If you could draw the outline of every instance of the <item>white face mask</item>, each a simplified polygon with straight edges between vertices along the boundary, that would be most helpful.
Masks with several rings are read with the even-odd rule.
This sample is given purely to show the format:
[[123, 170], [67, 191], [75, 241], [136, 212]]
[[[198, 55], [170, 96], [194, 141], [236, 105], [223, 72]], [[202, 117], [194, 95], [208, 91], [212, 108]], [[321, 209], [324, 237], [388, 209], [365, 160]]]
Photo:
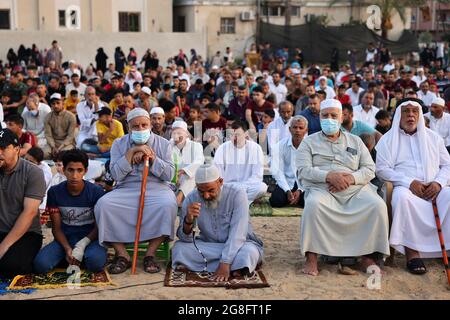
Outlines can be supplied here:
[[31, 110], [30, 112], [33, 116], [37, 117], [35, 116], [38, 116], [38, 110]]

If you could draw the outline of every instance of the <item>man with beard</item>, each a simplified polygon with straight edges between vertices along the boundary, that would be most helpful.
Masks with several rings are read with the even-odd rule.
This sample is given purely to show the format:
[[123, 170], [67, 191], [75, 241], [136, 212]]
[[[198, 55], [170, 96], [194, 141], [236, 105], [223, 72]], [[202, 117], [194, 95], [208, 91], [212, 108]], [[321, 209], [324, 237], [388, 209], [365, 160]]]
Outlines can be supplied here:
[[349, 104], [342, 104], [343, 121], [341, 127], [343, 131], [349, 132], [354, 135], [359, 136], [364, 133], [366, 133], [374, 136], [377, 143], [382, 136], [382, 134], [366, 123], [358, 120], [353, 120], [353, 107]]
[[[205, 271], [214, 272], [213, 280], [221, 282], [226, 281], [232, 276], [236, 277], [251, 274], [262, 261], [263, 257], [263, 243], [254, 233], [249, 219], [247, 195], [243, 189], [230, 185], [224, 184], [218, 168], [210, 164], [199, 166], [195, 176], [197, 188], [189, 194], [183, 204], [181, 220], [177, 233], [180, 240], [176, 242], [172, 250], [172, 268], [186, 268], [195, 272]], [[194, 239], [193, 229], [196, 224], [200, 231], [199, 236]]]

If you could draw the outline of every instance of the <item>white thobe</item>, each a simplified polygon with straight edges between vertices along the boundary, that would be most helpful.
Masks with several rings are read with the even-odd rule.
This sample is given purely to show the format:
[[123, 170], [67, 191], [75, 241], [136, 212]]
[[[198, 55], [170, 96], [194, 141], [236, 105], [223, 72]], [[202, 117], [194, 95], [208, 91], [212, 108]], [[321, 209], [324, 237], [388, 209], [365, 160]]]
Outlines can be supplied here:
[[245, 189], [250, 203], [259, 197], [265, 194], [267, 190], [267, 185], [263, 182], [264, 166], [264, 157], [262, 149], [257, 143], [247, 140], [244, 147], [240, 148], [235, 147], [231, 141], [226, 142], [217, 149], [214, 159], [214, 163], [219, 169], [225, 183], [228, 183]]
[[372, 105], [369, 111], [365, 111], [362, 106], [363, 105], [359, 105], [355, 107], [354, 108], [353, 112], [354, 116], [354, 120], [357, 120], [362, 121], [368, 124], [372, 127], [375, 128], [377, 124], [377, 119], [376, 121], [375, 115], [377, 114], [380, 109]]
[[276, 97], [276, 104], [278, 104], [285, 101], [288, 91], [285, 85], [284, 85], [280, 83], [277, 85], [273, 84], [270, 84], [270, 90]]
[[195, 174], [200, 165], [204, 164], [204, 159], [203, 148], [201, 144], [187, 139], [185, 146], [180, 150], [178, 146], [173, 147], [174, 158], [177, 158], [176, 165], [178, 166], [178, 170], [183, 170], [186, 174], [180, 178], [178, 190], [182, 192], [185, 197], [194, 190], [195, 186]]
[[[392, 212], [393, 218], [390, 236], [390, 244], [398, 251], [404, 254], [406, 247], [419, 251], [421, 258], [441, 257], [442, 253], [437, 231], [435, 219], [431, 202], [415, 196], [409, 189], [410, 185], [413, 180], [424, 182], [424, 172], [421, 159], [417, 134], [409, 135], [401, 131], [398, 154], [394, 167], [389, 165], [382, 150], [377, 150], [377, 176], [383, 180], [392, 182], [394, 186], [392, 201]], [[449, 186], [450, 174], [450, 157], [441, 140], [434, 139], [439, 145], [439, 163], [433, 163], [440, 168], [434, 180], [443, 187], [437, 199], [437, 205], [442, 227], [446, 248], [450, 248], [450, 190]]]
[[280, 116], [273, 121], [269, 124], [267, 131], [267, 135], [269, 150], [271, 151], [276, 144], [282, 140], [286, 138], [291, 138], [291, 134], [289, 129], [291, 122], [291, 118], [286, 124]]
[[353, 88], [349, 88], [345, 93], [350, 96], [351, 103], [353, 107], [357, 106], [359, 103], [359, 97], [360, 95], [364, 90], [361, 88], [358, 89], [358, 92], [355, 93], [352, 89]]
[[[76, 140], [77, 144], [77, 148], [80, 148], [82, 143], [87, 139], [91, 139], [95, 137], [96, 133], [95, 127], [96, 129], [95, 121], [98, 120], [98, 114], [94, 113], [95, 111], [94, 107], [89, 106], [87, 101], [82, 101], [84, 102], [79, 103], [76, 108], [78, 117], [80, 122], [79, 132], [78, 136]], [[99, 105], [98, 110], [99, 110], [106, 106], [99, 100]]]
[[335, 93], [334, 89], [329, 86], [325, 87], [327, 88], [322, 88], [319, 86], [318, 86], [314, 88], [316, 91], [323, 90], [326, 94], [326, 99], [334, 99], [336, 97], [336, 93]]
[[440, 135], [444, 140], [444, 142], [446, 146], [450, 146], [450, 114], [444, 112], [442, 118], [438, 119], [434, 117], [429, 113], [423, 115], [429, 119], [430, 119], [430, 129], [434, 131]]
[[437, 98], [436, 94], [430, 91], [428, 91], [425, 93], [421, 90], [417, 92], [417, 94], [418, 98], [422, 100], [425, 105], [429, 107], [432, 104], [433, 100]]

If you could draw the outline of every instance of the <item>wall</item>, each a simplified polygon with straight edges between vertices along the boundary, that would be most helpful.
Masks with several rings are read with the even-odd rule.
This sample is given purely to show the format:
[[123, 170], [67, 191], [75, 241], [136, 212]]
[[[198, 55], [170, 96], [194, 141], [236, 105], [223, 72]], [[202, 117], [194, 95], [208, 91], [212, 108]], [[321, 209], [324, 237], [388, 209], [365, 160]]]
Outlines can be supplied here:
[[6, 61], [6, 53], [11, 46], [16, 52], [21, 43], [28, 47], [35, 43], [39, 49], [49, 48], [52, 40], [57, 40], [63, 50], [64, 60], [74, 59], [80, 64], [85, 65], [95, 61], [96, 52], [98, 47], [103, 47], [109, 58], [108, 62], [114, 62], [114, 50], [116, 46], [121, 46], [124, 52], [128, 54], [128, 48], [132, 46], [138, 52], [138, 59], [140, 59], [148, 48], [157, 52], [162, 66], [166, 66], [167, 59], [177, 54], [180, 47], [187, 53], [191, 48], [195, 48], [200, 55], [206, 56], [206, 38], [204, 34], [200, 33], [108, 33], [86, 32], [24, 32], [0, 31], [0, 60]]

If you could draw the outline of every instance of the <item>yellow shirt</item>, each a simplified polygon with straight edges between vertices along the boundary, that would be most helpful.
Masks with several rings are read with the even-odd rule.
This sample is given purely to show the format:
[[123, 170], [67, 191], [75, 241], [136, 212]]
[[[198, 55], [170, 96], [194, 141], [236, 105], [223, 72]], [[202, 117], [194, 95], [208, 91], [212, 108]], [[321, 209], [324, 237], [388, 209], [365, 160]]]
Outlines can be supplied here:
[[114, 114], [116, 110], [119, 105], [114, 98], [109, 104], [109, 108], [112, 110], [113, 114]]
[[69, 97], [70, 98], [65, 99], [64, 105], [64, 109], [73, 113], [74, 114], [76, 114], [76, 106], [79, 104], [80, 100], [80, 99], [73, 100]]
[[[107, 148], [111, 148], [114, 141], [114, 140], [123, 136], [124, 136], [124, 132], [123, 128], [122, 123], [114, 119], [113, 120], [114, 124], [114, 128], [107, 138], [105, 143], [99, 144], [99, 147]], [[97, 128], [97, 133], [100, 134], [106, 134], [111, 129], [99, 121], [98, 120], [96, 124]]]

